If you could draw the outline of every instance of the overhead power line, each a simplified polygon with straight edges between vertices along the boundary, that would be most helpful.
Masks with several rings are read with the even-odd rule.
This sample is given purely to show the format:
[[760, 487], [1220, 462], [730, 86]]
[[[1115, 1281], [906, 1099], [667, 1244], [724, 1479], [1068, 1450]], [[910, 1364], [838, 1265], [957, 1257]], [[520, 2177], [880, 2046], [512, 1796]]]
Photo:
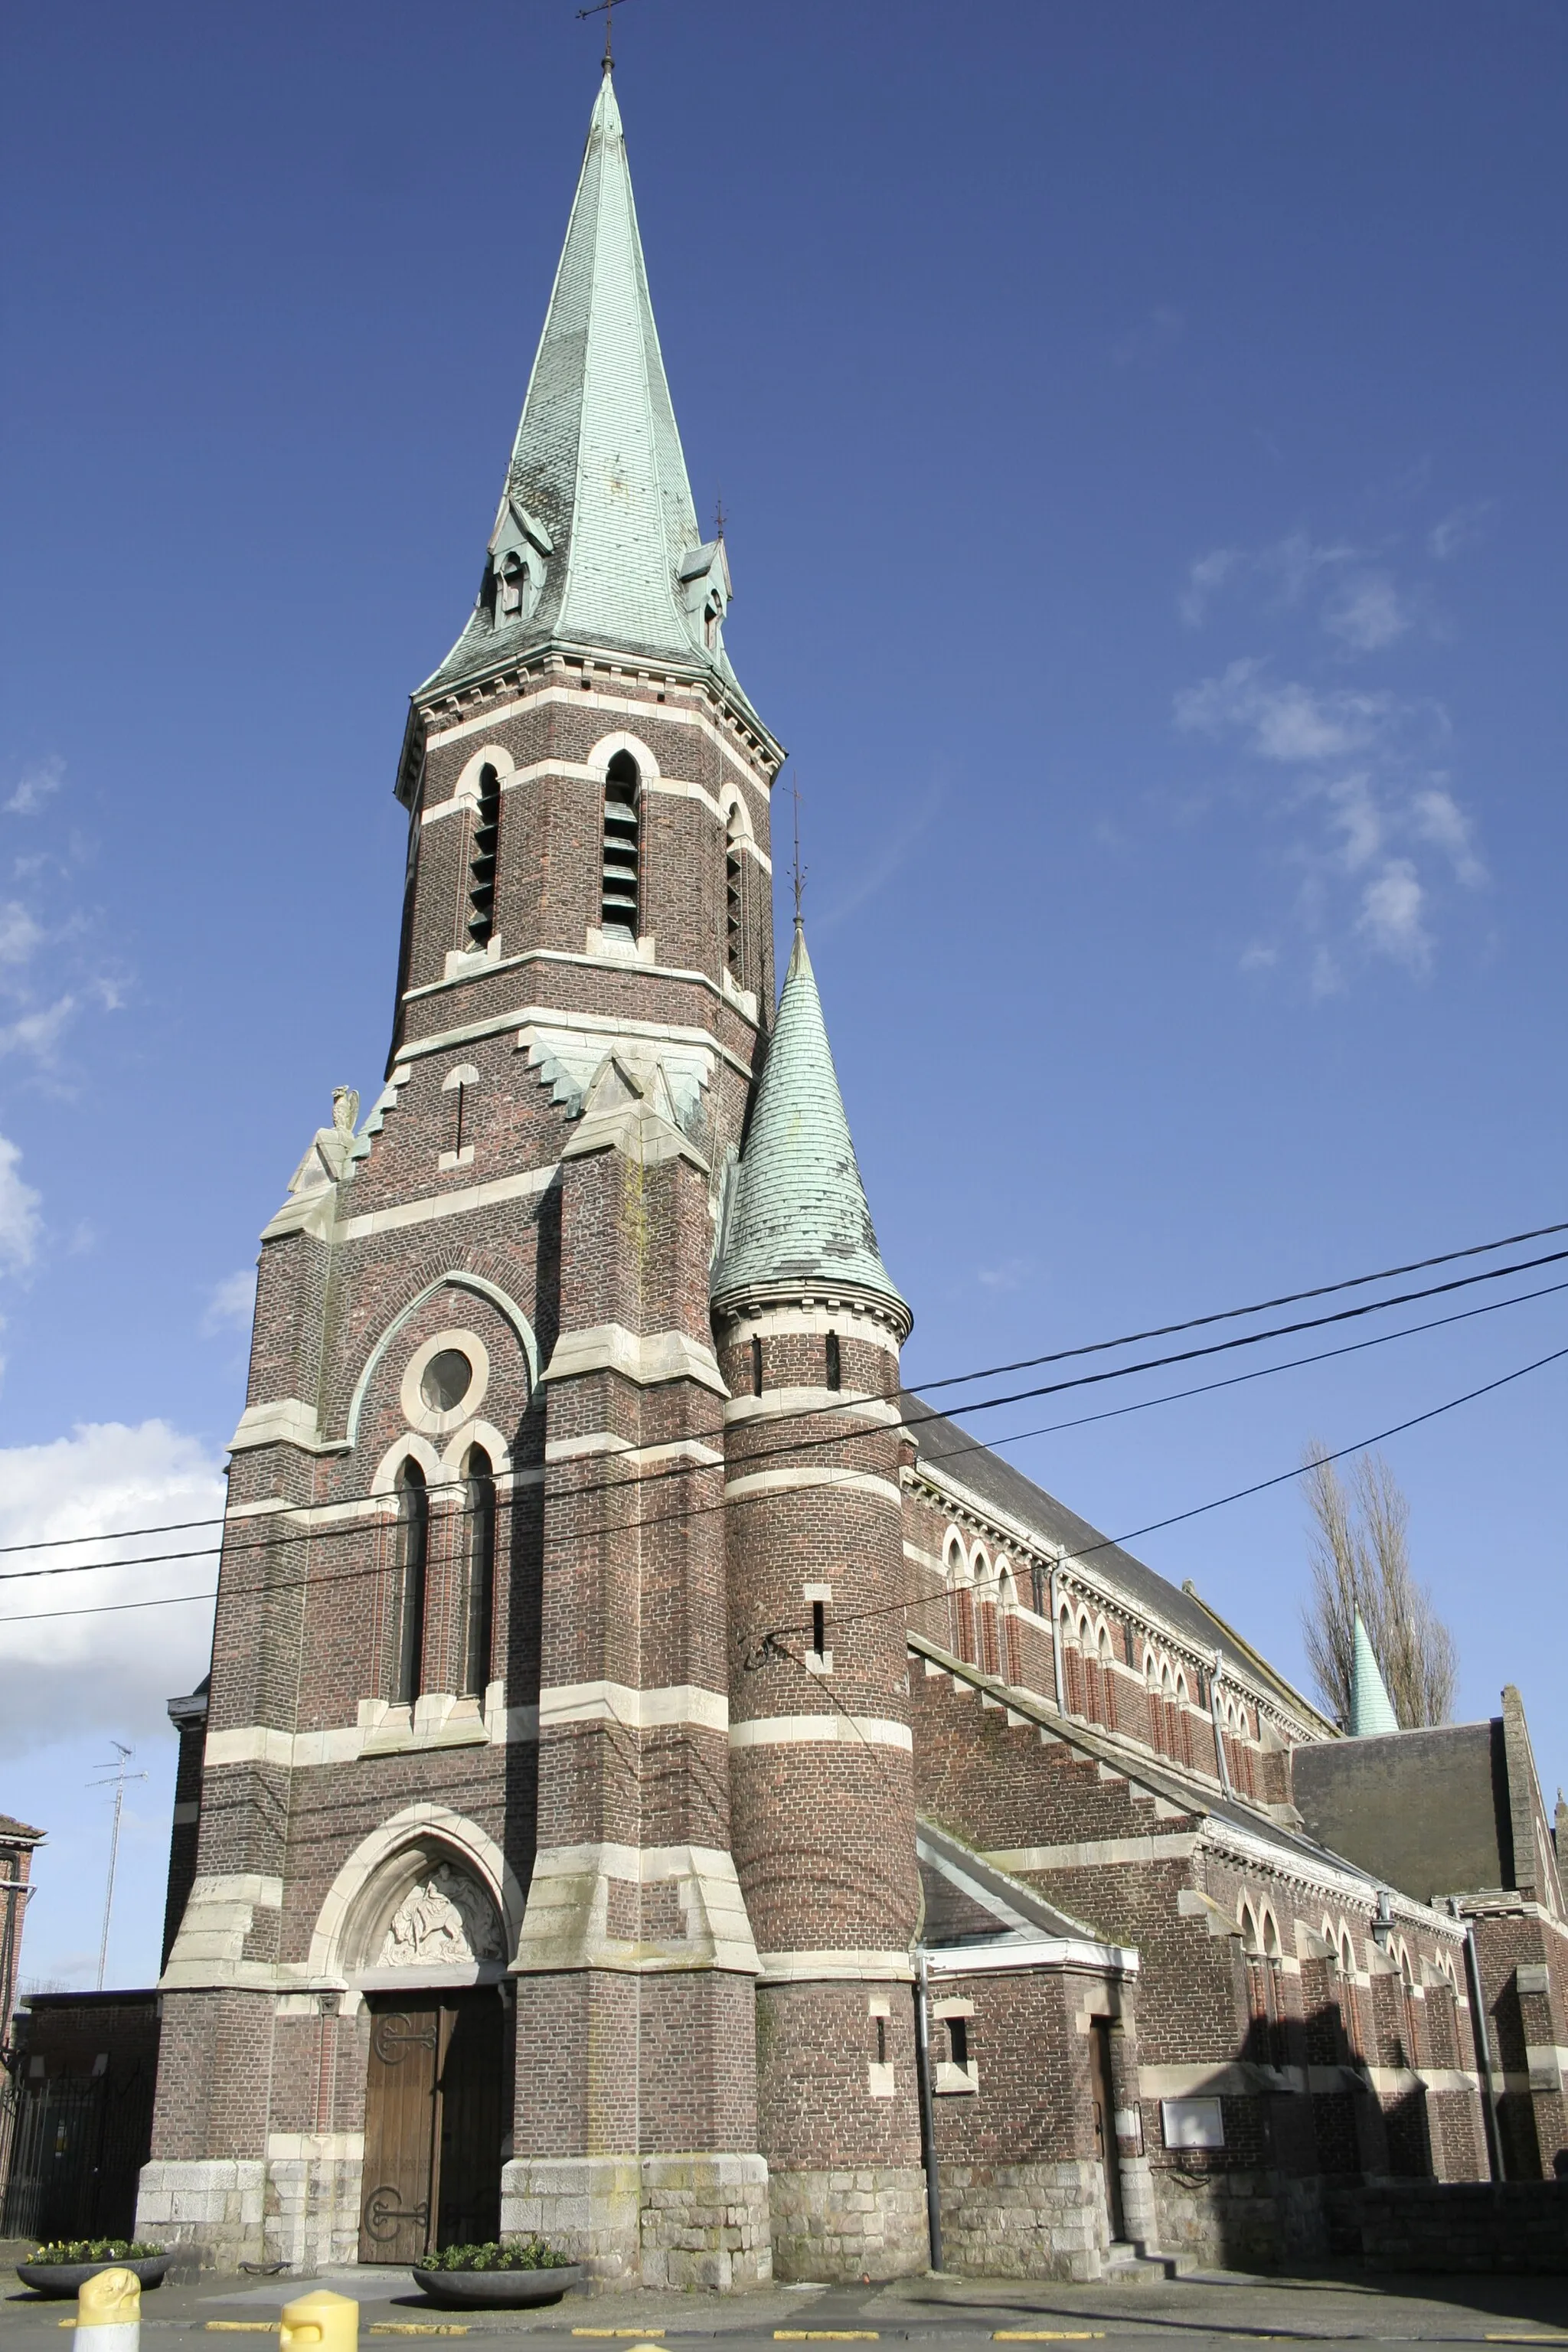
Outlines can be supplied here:
[[[1376, 1301], [1192, 1349], [1094, 1373], [1080, 1374], [1065, 1381], [1036, 1386], [949, 1408], [966, 1415], [1197, 1360], [1369, 1315], [1568, 1260], [1568, 1248], [1528, 1261], [1521, 1261]], [[140, 1536], [224, 1526], [226, 1517], [220, 1514], [184, 1522], [79, 1537], [42, 1539], [0, 1547], [0, 1555], [134, 1539]], [[574, 1501], [597, 1493], [636, 1489], [641, 1493], [668, 1480], [693, 1475], [694, 1465], [676, 1462], [662, 1469], [586, 1483], [571, 1489]], [[792, 1437], [771, 1448], [759, 1448], [746, 1458], [753, 1466], [775, 1454], [793, 1454], [846, 1443], [843, 1431], [836, 1429], [816, 1439]], [[68, 1564], [62, 1572], [92, 1572], [108, 1568], [154, 1564], [186, 1558], [205, 1557], [216, 1546], [201, 1546], [186, 1553], [172, 1552], [102, 1561]], [[805, 1407], [787, 1416], [793, 1423], [842, 1415], [849, 1407], [837, 1398], [817, 1406]], [[253, 1545], [229, 1539], [224, 1547], [227, 1558], [281, 1540], [306, 1540], [316, 1530], [303, 1529], [283, 1538], [275, 1531]], [[460, 1490], [464, 1480], [437, 1481], [426, 1489], [430, 1496]], [[0, 1570], [1, 1581], [53, 1570]], [[1451, 1259], [1480, 1254], [1491, 1244], [1450, 1254]], [[1348, 1288], [1378, 1277], [1355, 1277], [1336, 1287]], [[919, 1428], [920, 1420], [906, 1420], [894, 1425], [906, 1429]], [[922, 1393], [948, 1383], [925, 1382]], [[1066, 1351], [1069, 1354], [1095, 1353], [1095, 1349]], [[1547, 1295], [1542, 1290], [1524, 1297]], [[1199, 1318], [1212, 1322], [1224, 1318]], [[1012, 1438], [999, 1443], [1022, 1442]]]
[[935, 1391], [1101, 1352], [1255, 1315], [1442, 1265], [1568, 1231], [1568, 1223], [1559, 1223], [1500, 1239], [1293, 1293], [1282, 1295], [1250, 1306], [1217, 1311], [1173, 1324], [1140, 1330], [1119, 1339], [1090, 1343], [957, 1376], [921, 1381], [921, 1391]]
[[[1568, 1356], [1566, 1346], [1414, 1416], [1320, 1457], [1329, 1463], [1387, 1440], [1475, 1401]], [[1076, 1561], [1121, 1546], [1301, 1476], [1300, 1465], [1119, 1536], [1071, 1548], [1065, 1556]], [[157, 1597], [142, 1601], [88, 1605], [58, 1611], [13, 1613], [0, 1618], [0, 1623], [28, 1623], [215, 1599], [216, 1590], [196, 1593]], [[271, 1592], [358, 1580], [378, 1571], [364, 1567], [269, 1583], [248, 1589]], [[717, 1509], [735, 1509], [758, 1497], [731, 1498], [666, 1516], [683, 1519], [697, 1518]], [[889, 1612], [887, 1609], [841, 1613], [836, 1622], [847, 1623]], [[633, 1522], [633, 1530], [640, 1532], [660, 1520]], [[790, 1624], [774, 1629], [779, 1634], [804, 1630]], [[860, 1471], [851, 1468], [843, 1472], [845, 1480], [859, 1477]], [[890, 1608], [924, 1605], [901, 1600]], [[605, 1528], [598, 1533], [620, 1532]]]

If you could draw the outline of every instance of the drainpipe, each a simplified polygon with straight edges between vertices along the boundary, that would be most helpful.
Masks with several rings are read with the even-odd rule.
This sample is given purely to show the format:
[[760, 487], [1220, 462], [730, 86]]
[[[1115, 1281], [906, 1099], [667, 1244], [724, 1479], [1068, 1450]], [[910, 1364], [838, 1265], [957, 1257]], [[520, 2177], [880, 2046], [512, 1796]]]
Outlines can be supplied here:
[[1058, 1714], [1066, 1716], [1064, 1664], [1061, 1647], [1059, 1616], [1059, 1574], [1058, 1567], [1053, 1566], [1050, 1577], [1050, 1590], [1051, 1632], [1056, 1703]]
[[923, 2166], [925, 2177], [931, 2270], [939, 2273], [942, 2269], [942, 2254], [939, 2170], [934, 2141], [934, 2121], [930, 2054], [928, 1958], [923, 1949], [917, 1955], [914, 1990], [917, 2077]]
[[1211, 1681], [1211, 1718], [1215, 1738], [1218, 1776], [1222, 1790], [1227, 1798], [1235, 1795], [1229, 1773], [1219, 1707], [1219, 1687], [1223, 1674], [1223, 1653], [1216, 1649]]
[[[1466, 1969], [1473, 2031], [1484, 2084], [1483, 2114], [1489, 2168], [1494, 2184], [1507, 2179], [1498, 2109], [1498, 2098], [1473, 1923], [1465, 1921]], [[1449, 1897], [1448, 1908], [1455, 1920], [1461, 1916], [1458, 1897]]]

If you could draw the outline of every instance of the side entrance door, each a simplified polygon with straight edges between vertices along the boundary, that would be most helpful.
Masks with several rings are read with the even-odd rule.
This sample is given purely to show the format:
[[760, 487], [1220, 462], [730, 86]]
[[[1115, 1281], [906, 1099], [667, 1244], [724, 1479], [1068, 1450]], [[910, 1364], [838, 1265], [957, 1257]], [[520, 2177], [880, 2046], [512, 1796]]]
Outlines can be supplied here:
[[368, 2063], [360, 2260], [403, 2264], [447, 2244], [491, 2241], [499, 2234], [500, 2148], [510, 2102], [500, 2000], [492, 1987], [469, 1991], [368, 1997], [372, 2023]]
[[1114, 2106], [1108, 2020], [1090, 2020], [1089, 2053], [1097, 2154], [1103, 2172], [1110, 2234], [1113, 2243], [1125, 2238], [1120, 2168], [1114, 2126]]

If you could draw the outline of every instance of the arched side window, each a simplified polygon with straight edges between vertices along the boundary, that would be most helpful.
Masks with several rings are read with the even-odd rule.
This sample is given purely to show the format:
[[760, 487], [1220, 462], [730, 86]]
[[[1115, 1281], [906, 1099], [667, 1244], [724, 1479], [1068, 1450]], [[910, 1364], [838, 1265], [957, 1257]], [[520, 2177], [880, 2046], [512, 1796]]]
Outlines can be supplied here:
[[745, 985], [744, 895], [742, 844], [745, 836], [740, 807], [731, 803], [726, 824], [725, 874], [726, 966], [733, 979], [740, 985]]
[[638, 766], [629, 751], [616, 751], [608, 763], [605, 791], [601, 919], [603, 928], [636, 938], [640, 922], [640, 800]]
[[501, 796], [500, 778], [494, 766], [487, 763], [480, 771], [474, 814], [468, 882], [467, 942], [471, 950], [488, 947], [493, 934]]
[[482, 1448], [472, 1447], [466, 1460], [463, 1534], [463, 1672], [458, 1687], [463, 1695], [483, 1696], [490, 1677], [496, 1521], [496, 1489], [490, 1459]]
[[425, 1475], [417, 1463], [410, 1458], [399, 1470], [396, 1484], [398, 1504], [395, 1547], [395, 1601], [396, 1654], [395, 1701], [410, 1705], [419, 1696], [423, 1661], [429, 1525], [429, 1502]]

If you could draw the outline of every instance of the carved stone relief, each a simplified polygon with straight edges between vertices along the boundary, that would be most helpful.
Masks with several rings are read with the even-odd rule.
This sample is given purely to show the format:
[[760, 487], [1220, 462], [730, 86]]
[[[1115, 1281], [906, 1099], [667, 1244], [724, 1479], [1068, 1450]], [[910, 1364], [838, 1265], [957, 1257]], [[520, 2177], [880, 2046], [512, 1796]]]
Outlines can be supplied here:
[[404, 1898], [389, 1924], [374, 1965], [383, 1968], [407, 1968], [466, 1964], [504, 1958], [499, 1924], [488, 1895], [471, 1878], [450, 1864], [441, 1863], [423, 1874]]

